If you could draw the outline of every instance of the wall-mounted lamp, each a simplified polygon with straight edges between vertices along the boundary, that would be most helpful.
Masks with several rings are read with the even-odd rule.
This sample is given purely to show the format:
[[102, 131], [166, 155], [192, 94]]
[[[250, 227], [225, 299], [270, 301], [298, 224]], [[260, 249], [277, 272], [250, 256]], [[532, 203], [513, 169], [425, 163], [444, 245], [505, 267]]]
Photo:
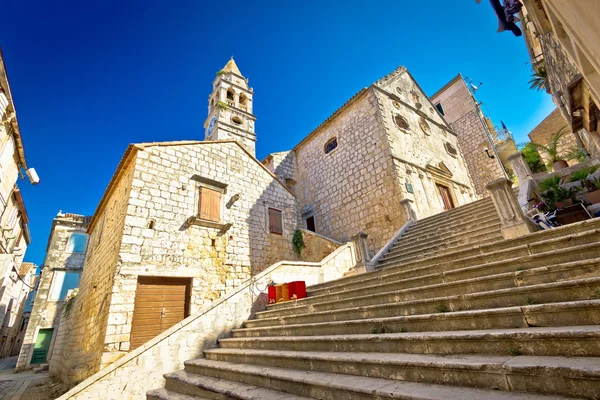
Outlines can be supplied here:
[[495, 158], [495, 155], [491, 154], [490, 153], [488, 148], [486, 148], [488, 147], [484, 148], [484, 151], [488, 157], [488, 158], [493, 159]]

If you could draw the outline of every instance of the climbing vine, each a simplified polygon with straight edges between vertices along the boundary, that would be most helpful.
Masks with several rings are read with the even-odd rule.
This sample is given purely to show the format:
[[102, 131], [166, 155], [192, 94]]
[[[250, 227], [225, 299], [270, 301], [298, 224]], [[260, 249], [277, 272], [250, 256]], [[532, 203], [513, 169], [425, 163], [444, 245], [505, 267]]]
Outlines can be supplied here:
[[217, 102], [217, 107], [221, 110], [223, 111], [228, 109], [229, 107], [227, 103], [220, 101]]
[[302, 251], [305, 247], [305, 243], [304, 243], [302, 231], [298, 229], [296, 229], [293, 236], [292, 241], [293, 246], [295, 251], [297, 255], [301, 255]]

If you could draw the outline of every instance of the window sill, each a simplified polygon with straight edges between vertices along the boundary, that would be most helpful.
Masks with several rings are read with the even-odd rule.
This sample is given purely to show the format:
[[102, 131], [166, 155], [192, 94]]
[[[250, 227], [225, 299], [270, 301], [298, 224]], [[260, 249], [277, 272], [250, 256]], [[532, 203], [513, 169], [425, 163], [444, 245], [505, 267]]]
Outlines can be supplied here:
[[187, 219], [187, 223], [190, 225], [202, 226], [205, 227], [219, 229], [224, 232], [228, 230], [232, 225], [231, 223], [223, 223], [202, 219], [196, 216], [192, 216]]

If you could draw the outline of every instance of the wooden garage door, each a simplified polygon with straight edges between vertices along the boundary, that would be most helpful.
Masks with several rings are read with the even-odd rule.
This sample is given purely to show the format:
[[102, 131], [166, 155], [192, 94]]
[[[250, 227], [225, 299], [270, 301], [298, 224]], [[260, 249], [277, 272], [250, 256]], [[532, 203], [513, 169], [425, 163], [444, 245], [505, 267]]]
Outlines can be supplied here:
[[185, 318], [189, 315], [190, 279], [154, 277], [139, 277], [136, 292], [130, 343], [130, 351], [138, 347]]

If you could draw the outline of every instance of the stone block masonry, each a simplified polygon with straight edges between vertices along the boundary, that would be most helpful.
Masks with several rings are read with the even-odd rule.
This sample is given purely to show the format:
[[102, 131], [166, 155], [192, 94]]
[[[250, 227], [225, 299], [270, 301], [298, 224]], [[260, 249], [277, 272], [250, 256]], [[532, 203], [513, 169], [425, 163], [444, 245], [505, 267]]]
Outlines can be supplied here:
[[266, 308], [266, 287], [271, 282], [287, 282], [304, 279], [308, 284], [316, 284], [340, 278], [354, 265], [354, 251], [351, 244], [345, 244], [339, 248], [319, 263], [293, 262], [284, 262], [276, 263], [254, 277], [240, 284], [237, 288], [228, 290], [222, 297], [143, 345], [81, 383], [59, 398], [59, 400], [90, 400], [94, 399], [115, 400], [145, 400], [147, 390], [164, 386], [163, 374], [183, 368], [184, 361], [201, 356], [203, 350], [215, 347], [218, 339], [226, 337], [231, 329], [239, 327], [253, 312]]
[[[74, 310], [71, 328], [59, 359], [50, 367], [52, 372], [68, 382], [78, 382], [114, 362], [131, 350], [130, 343], [138, 277], [186, 278], [190, 283], [189, 314], [193, 314], [276, 261], [295, 258], [291, 241], [298, 220], [296, 199], [290, 191], [234, 141], [137, 145], [129, 149], [90, 225], [91, 241], [78, 295], [80, 300]], [[222, 189], [220, 222], [205, 226], [196, 224], [195, 219], [198, 214], [200, 186], [207, 182]], [[281, 211], [283, 234], [270, 233], [268, 214], [269, 207]]]

